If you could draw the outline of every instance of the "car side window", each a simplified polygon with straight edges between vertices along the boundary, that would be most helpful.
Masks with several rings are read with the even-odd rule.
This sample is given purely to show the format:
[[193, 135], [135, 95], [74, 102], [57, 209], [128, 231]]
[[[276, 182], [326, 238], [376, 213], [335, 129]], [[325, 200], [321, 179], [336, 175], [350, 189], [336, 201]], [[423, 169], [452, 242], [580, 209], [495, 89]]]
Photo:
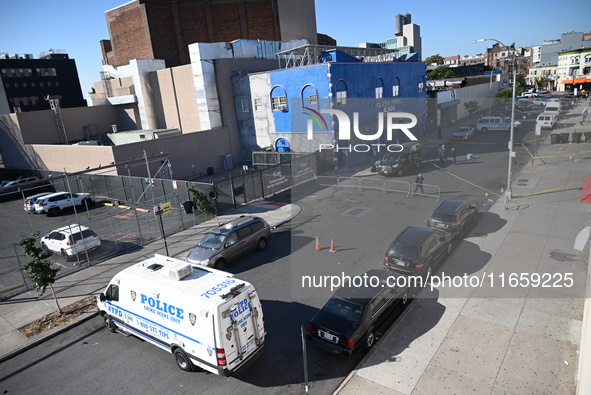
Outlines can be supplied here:
[[370, 310], [372, 317], [377, 313], [386, 302], [387, 298], [384, 298], [382, 294], [380, 294], [370, 301]]
[[252, 233], [250, 227], [248, 226], [242, 228], [237, 231], [238, 237], [238, 239], [242, 239], [247, 237]]
[[253, 233], [258, 231], [265, 227], [262, 221], [258, 221], [254, 223], [251, 226]]
[[234, 244], [238, 241], [237, 234], [234, 232], [229, 235], [226, 240], [226, 245], [229, 246], [230, 246]]
[[114, 284], [110, 284], [105, 294], [107, 300], [114, 301], [119, 301], [119, 286]]

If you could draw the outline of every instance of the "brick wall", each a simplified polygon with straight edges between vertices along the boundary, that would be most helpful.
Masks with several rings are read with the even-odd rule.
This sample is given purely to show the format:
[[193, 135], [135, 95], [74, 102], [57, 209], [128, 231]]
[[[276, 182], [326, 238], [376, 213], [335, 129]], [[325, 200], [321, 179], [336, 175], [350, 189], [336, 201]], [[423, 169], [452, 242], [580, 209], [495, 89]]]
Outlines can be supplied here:
[[274, 0], [178, 0], [174, 1], [152, 0], [139, 0], [117, 8], [107, 13], [107, 21], [111, 37], [112, 51], [104, 55], [105, 62], [114, 65], [128, 64], [129, 60], [137, 58], [165, 59], [167, 68], [189, 63], [188, 45], [198, 42], [227, 42], [242, 38], [276, 41], [280, 39], [277, 27], [277, 11]]

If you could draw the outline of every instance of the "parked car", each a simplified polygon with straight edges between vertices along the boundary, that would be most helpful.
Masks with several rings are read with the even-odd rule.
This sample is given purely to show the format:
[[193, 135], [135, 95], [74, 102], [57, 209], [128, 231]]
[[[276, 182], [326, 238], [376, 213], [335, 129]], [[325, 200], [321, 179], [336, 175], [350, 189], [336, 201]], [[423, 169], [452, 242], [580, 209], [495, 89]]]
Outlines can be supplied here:
[[[517, 118], [526, 119], [531, 117], [531, 113], [526, 111], [518, 110], [520, 109], [515, 109], [515, 118]], [[510, 109], [505, 109], [497, 110], [494, 115], [508, 117], [510, 118], [512, 114], [512, 110], [509, 108]]]
[[96, 233], [89, 228], [85, 226], [77, 224], [72, 224], [54, 230], [40, 239], [43, 250], [59, 253], [67, 260], [81, 253], [95, 249], [101, 246], [101, 242]]
[[451, 254], [452, 248], [452, 234], [435, 228], [426, 228], [409, 226], [402, 231], [394, 240], [386, 251], [383, 266], [387, 269], [399, 274], [419, 276], [426, 278], [430, 276], [435, 267], [442, 263], [445, 258]]
[[408, 293], [407, 288], [389, 287], [385, 280], [391, 274], [383, 270], [372, 270], [366, 273], [368, 277], [375, 276], [381, 280], [377, 287], [358, 287], [348, 286], [339, 288], [317, 314], [313, 318], [307, 326], [307, 339], [319, 348], [331, 353], [346, 356], [351, 356], [364, 349], [369, 349], [374, 343], [378, 334], [386, 330], [392, 324], [395, 310], [408, 302]]
[[449, 233], [455, 236], [464, 237], [472, 226], [474, 226], [477, 221], [477, 209], [475, 205], [463, 201], [453, 200], [443, 200], [435, 209], [427, 221], [429, 227], [445, 230]]
[[[488, 131], [509, 131], [511, 127], [511, 118], [507, 117], [499, 116], [494, 116], [490, 117], [482, 117], [478, 119], [476, 126], [476, 130], [484, 133]], [[521, 122], [515, 120], [514, 124], [514, 128], [518, 128], [521, 126]]]
[[36, 193], [51, 191], [54, 191], [53, 186], [45, 179], [40, 179], [37, 177], [25, 177], [14, 180], [3, 181], [3, 185], [0, 189], [0, 199], [7, 199], [29, 195]]
[[197, 246], [188, 255], [186, 260], [192, 264], [213, 267], [220, 270], [225, 270], [227, 265], [242, 256], [254, 250], [263, 250], [267, 247], [269, 239], [271, 238], [271, 228], [265, 220], [259, 217], [247, 216], [241, 216], [241, 217], [215, 228], [208, 232]]
[[465, 127], [461, 127], [457, 129], [456, 130], [453, 134], [453, 138], [456, 140], [467, 140], [471, 139], [474, 135], [474, 131], [476, 130], [472, 127], [466, 126]]
[[37, 199], [48, 195], [52, 193], [50, 192], [41, 192], [43, 193], [36, 194], [25, 198], [24, 205], [24, 210], [27, 212], [34, 212], [35, 210], [34, 204], [36, 203]]
[[398, 152], [387, 152], [380, 160], [375, 162], [374, 167], [379, 173], [380, 175], [387, 176], [391, 176], [393, 175], [400, 176], [410, 169], [416, 169], [420, 168], [422, 157], [420, 143], [416, 142], [407, 142], [401, 144], [402, 150]]
[[531, 102], [536, 106], [545, 106], [548, 100], [547, 98], [536, 98]]
[[521, 96], [521, 97], [525, 98], [530, 97], [534, 97], [532, 98], [538, 97], [538, 94], [534, 92], [523, 92]]
[[88, 207], [94, 203], [95, 199], [93, 195], [89, 193], [79, 193], [71, 194], [67, 192], [56, 192], [37, 199], [34, 205], [34, 212], [38, 214], [43, 212], [49, 216], [53, 216], [59, 214], [62, 210], [76, 206], [84, 206]]

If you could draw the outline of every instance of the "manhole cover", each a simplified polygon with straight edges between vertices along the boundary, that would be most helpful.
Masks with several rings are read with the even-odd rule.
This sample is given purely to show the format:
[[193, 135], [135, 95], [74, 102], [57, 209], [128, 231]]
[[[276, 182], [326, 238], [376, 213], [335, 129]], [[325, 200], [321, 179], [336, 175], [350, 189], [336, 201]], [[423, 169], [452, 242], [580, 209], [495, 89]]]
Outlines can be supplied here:
[[347, 213], [349, 215], [357, 215], [364, 211], [365, 210], [357, 208], [352, 210]]
[[351, 209], [351, 208], [341, 214], [343, 216], [355, 217], [357, 218], [363, 216], [364, 216], [372, 209], [364, 208], [355, 208]]
[[516, 181], [521, 182], [526, 182], [526, 183], [530, 180], [528, 179], [519, 179]]

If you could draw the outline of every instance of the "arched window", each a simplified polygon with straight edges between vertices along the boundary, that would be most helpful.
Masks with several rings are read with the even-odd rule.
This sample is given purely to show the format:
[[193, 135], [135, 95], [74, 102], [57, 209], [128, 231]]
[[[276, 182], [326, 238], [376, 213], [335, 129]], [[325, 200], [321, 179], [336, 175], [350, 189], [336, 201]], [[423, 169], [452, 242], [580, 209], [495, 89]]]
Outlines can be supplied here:
[[346, 84], [344, 80], [343, 81], [342, 79], [337, 81], [336, 86], [336, 106], [346, 106], [348, 103], [348, 89]]
[[393, 97], [397, 97], [400, 96], [400, 80], [398, 76], [395, 76], [392, 81], [392, 95]]
[[313, 84], [307, 84], [302, 87], [301, 93], [301, 103], [303, 109], [305, 107], [310, 108], [319, 108], [318, 90]]
[[418, 92], [421, 93], [425, 92], [425, 79], [423, 75], [421, 75], [419, 76], [418, 85]]
[[378, 99], [382, 99], [384, 96], [384, 84], [382, 78], [379, 77], [375, 80], [374, 84], [375, 98]]
[[287, 95], [285, 89], [281, 86], [274, 86], [271, 90], [270, 94], [271, 106], [272, 111], [288, 111]]

